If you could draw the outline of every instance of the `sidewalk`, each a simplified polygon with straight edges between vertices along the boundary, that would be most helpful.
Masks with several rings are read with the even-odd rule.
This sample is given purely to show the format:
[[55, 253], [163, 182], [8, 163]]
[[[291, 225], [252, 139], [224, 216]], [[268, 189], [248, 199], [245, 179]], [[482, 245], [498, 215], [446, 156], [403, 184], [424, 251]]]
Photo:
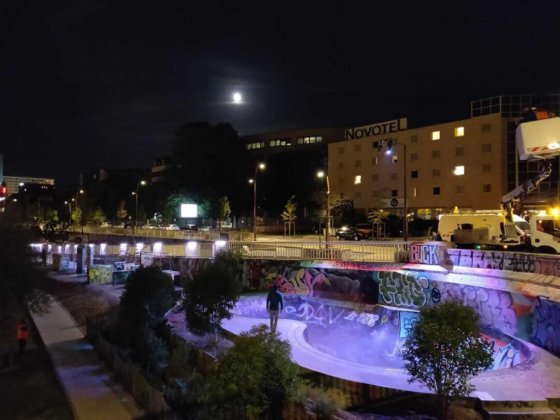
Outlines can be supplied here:
[[128, 419], [141, 417], [143, 413], [136, 406], [131, 396], [126, 393], [110, 379], [110, 374], [97, 356], [90, 343], [86, 341], [74, 320], [62, 306], [57, 301], [53, 301], [48, 313], [40, 315], [31, 313], [33, 320], [48, 352], [60, 382], [64, 389], [73, 410], [75, 418], [79, 420], [100, 419]]

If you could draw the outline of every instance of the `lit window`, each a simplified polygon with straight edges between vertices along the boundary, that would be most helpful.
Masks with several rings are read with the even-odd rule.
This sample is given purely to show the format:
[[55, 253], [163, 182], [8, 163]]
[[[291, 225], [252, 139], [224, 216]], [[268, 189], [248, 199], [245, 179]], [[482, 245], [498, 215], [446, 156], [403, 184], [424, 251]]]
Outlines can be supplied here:
[[378, 157], [376, 157], [372, 159], [372, 163], [374, 166], [378, 166], [379, 162]]
[[271, 140], [270, 143], [270, 147], [274, 147], [276, 146], [276, 142], [273, 140]]
[[322, 141], [322, 136], [318, 136], [317, 138], [316, 136], [316, 141], [317, 143], [321, 143]]
[[453, 173], [457, 176], [461, 176], [465, 174], [465, 167], [463, 166], [455, 166]]
[[354, 180], [354, 184], [361, 184], [361, 175], [356, 175]]
[[463, 137], [464, 135], [464, 127], [455, 127], [454, 132], [455, 137]]
[[310, 140], [310, 139], [309, 137], [305, 137], [304, 139], [304, 143], [307, 144], [309, 144]]
[[392, 163], [397, 163], [398, 161], [398, 157], [397, 155], [393, 155], [392, 158]]
[[316, 141], [316, 137], [310, 137], [310, 143], [314, 144]]
[[440, 140], [440, 131], [434, 131], [431, 133], [431, 137], [432, 141], [435, 141]]
[[413, 189], [413, 197], [416, 197], [417, 195], [417, 189], [415, 186]]
[[303, 138], [298, 138], [297, 142], [299, 143], [297, 144], [303, 144]]

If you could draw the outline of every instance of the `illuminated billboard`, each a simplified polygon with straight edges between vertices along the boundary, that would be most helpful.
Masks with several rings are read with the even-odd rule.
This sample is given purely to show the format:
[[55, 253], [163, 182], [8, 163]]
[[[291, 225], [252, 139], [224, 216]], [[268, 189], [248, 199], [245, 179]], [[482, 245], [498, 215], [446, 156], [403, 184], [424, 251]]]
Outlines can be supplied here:
[[198, 216], [198, 206], [195, 204], [181, 204], [180, 208], [181, 210], [180, 214], [182, 218], [197, 218]]

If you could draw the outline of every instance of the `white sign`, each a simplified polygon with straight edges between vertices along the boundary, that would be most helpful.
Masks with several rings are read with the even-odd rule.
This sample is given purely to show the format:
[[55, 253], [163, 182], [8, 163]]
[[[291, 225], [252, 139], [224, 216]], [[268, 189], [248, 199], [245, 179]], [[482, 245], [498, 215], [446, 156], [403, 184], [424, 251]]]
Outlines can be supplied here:
[[182, 211], [180, 213], [182, 218], [197, 218], [198, 216], [198, 206], [195, 204], [181, 204], [180, 210]]
[[407, 118], [402, 118], [394, 120], [353, 128], [345, 129], [345, 139], [348, 140], [359, 139], [365, 137], [389, 134], [408, 129], [407, 128]]

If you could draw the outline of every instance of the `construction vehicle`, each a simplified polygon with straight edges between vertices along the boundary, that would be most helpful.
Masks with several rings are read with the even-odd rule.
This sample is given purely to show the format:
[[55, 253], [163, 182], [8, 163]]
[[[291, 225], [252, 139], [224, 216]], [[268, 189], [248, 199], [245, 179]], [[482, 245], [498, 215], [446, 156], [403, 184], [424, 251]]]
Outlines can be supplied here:
[[[527, 222], [513, 213], [515, 205], [536, 189], [552, 172], [551, 159], [560, 156], [560, 119], [547, 112], [532, 108], [527, 111], [522, 122], [516, 128], [516, 141], [520, 161], [540, 161], [537, 175], [521, 184], [501, 198], [502, 212], [491, 214], [454, 215], [463, 218], [452, 215], [441, 215], [439, 231], [443, 239], [453, 242], [457, 247], [519, 250], [543, 253], [560, 253], [560, 215], [541, 213], [530, 216]], [[448, 232], [450, 223], [454, 223], [453, 235]]]

